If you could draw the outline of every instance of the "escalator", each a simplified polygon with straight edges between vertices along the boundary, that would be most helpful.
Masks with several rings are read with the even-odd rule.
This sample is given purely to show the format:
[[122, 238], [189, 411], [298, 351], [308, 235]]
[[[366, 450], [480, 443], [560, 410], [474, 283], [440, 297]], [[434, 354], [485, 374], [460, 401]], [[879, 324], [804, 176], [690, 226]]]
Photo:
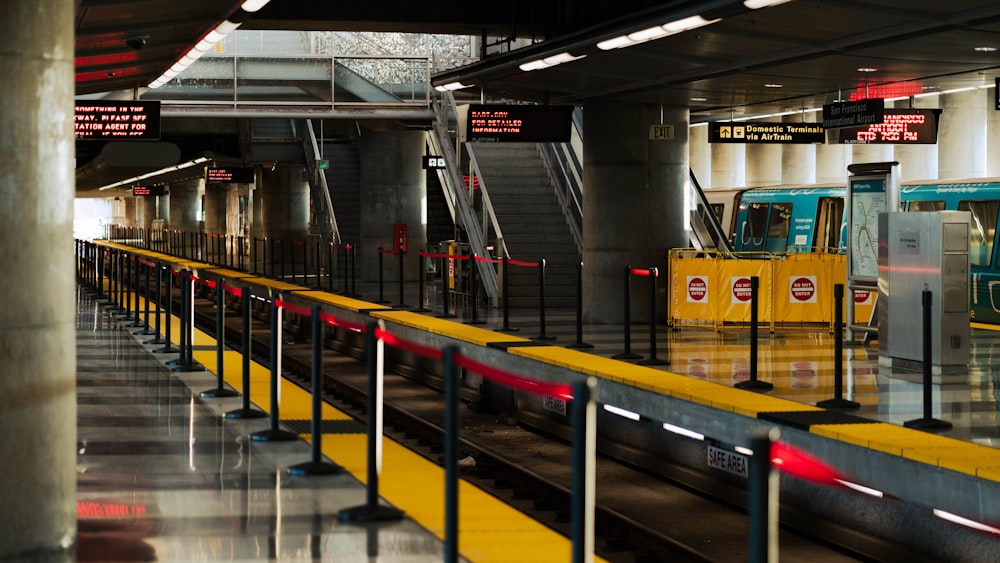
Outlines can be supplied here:
[[732, 253], [733, 249], [726, 233], [722, 227], [692, 169], [690, 175], [689, 193], [687, 199], [689, 203], [690, 242], [693, 248], [700, 250]]

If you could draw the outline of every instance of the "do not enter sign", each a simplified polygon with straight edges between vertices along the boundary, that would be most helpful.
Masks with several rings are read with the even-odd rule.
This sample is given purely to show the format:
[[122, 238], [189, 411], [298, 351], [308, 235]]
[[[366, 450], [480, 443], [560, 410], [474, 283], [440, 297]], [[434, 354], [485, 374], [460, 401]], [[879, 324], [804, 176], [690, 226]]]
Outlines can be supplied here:
[[687, 301], [694, 303], [705, 303], [708, 299], [708, 279], [702, 276], [687, 276]]
[[735, 276], [731, 278], [732, 290], [732, 303], [749, 303], [752, 297], [751, 282], [750, 277]]
[[790, 287], [789, 303], [816, 303], [816, 276], [796, 276], [789, 278]]

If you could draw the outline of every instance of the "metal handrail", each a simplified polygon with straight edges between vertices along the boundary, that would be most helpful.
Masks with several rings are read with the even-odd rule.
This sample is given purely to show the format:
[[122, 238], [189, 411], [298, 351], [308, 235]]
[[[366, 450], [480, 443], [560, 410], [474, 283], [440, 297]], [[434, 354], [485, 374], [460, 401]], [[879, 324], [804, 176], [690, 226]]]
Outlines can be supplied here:
[[582, 184], [573, 159], [571, 159], [566, 143], [538, 143], [537, 147], [553, 186], [554, 190], [570, 229], [578, 252], [583, 253], [582, 228], [582, 206], [577, 194], [581, 189]]
[[[482, 195], [484, 208], [489, 216], [491, 226], [496, 235], [497, 243], [497, 256], [511, 258], [508, 250], [491, 200], [486, 186], [486, 182], [479, 167], [472, 145], [467, 145], [466, 148], [470, 158], [470, 166], [473, 178], [478, 179], [480, 192]], [[471, 198], [473, 180], [471, 178], [468, 190]], [[485, 224], [483, 227], [484, 237], [486, 233]]]
[[[441, 102], [432, 102], [435, 115], [432, 128], [433, 132], [429, 137], [433, 149], [444, 158], [447, 165], [446, 169], [438, 171], [452, 217], [455, 223], [463, 227], [469, 240], [469, 245], [473, 252], [482, 257], [488, 256], [484, 236], [476, 221], [468, 191], [457, 188], [464, 185], [459, 173], [456, 149], [452, 144], [449, 129], [450, 116], [458, 114], [454, 99], [450, 92], [446, 92], [441, 98]], [[499, 306], [499, 287], [496, 271], [489, 262], [477, 261], [481, 282], [492, 306]]]
[[306, 119], [305, 128], [309, 135], [304, 140], [306, 152], [305, 162], [311, 177], [319, 180], [319, 188], [322, 193], [321, 200], [325, 207], [329, 221], [323, 221], [320, 228], [326, 243], [340, 244], [339, 228], [336, 218], [325, 173], [318, 168], [317, 163], [321, 156], [316, 136], [311, 120]]

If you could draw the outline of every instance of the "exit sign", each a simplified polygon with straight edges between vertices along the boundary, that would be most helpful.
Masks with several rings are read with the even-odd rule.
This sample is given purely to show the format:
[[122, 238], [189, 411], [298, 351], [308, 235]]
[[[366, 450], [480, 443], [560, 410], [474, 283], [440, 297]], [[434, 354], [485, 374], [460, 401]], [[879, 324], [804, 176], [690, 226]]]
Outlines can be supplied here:
[[329, 169], [329, 164], [330, 166], [329, 160], [323, 159], [319, 159], [321, 160], [317, 160], [317, 165], [318, 169], [322, 170], [326, 170]]
[[674, 125], [660, 124], [655, 124], [650, 126], [649, 133], [649, 140], [657, 141], [664, 140], [674, 140]]
[[447, 166], [444, 157], [440, 156], [426, 155], [422, 157], [422, 164], [424, 169], [445, 169]]

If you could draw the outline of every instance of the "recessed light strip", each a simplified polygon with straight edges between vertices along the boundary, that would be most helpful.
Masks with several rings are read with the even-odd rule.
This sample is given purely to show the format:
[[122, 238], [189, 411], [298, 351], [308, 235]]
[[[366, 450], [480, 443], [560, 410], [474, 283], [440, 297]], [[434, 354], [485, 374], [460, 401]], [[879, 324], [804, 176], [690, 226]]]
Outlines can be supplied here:
[[721, 21], [717, 19], [708, 20], [699, 14], [687, 17], [639, 30], [598, 42], [597, 47], [602, 50], [609, 50], [627, 47], [698, 28]]

